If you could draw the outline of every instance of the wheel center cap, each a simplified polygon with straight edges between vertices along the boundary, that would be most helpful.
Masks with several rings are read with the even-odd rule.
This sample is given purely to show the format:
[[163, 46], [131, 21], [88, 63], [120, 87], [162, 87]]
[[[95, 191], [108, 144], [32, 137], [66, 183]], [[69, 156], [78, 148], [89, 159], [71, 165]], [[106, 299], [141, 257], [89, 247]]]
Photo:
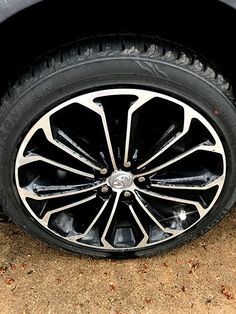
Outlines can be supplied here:
[[122, 171], [120, 171], [112, 174], [109, 179], [110, 186], [113, 188], [120, 189], [125, 189], [131, 186], [133, 182], [133, 175], [130, 173]]

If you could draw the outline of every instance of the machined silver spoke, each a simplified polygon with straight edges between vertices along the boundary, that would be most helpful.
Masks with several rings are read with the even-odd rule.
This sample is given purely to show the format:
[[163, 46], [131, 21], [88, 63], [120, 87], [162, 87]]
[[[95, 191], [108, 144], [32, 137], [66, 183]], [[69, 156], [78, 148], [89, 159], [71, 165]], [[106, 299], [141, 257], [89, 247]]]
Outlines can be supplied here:
[[146, 166], [151, 162], [154, 160], [172, 146], [186, 134], [189, 130], [191, 123], [191, 122], [194, 117], [193, 109], [186, 107], [184, 109], [184, 119], [183, 128], [182, 132], [179, 132], [176, 134], [159, 149], [154, 155], [137, 167], [138, 170], [141, 169]]
[[206, 214], [207, 210], [198, 202], [186, 199], [175, 197], [164, 195], [156, 192], [150, 191], [146, 189], [137, 189], [139, 188], [135, 189], [140, 192], [149, 196], [170, 201], [172, 201], [177, 203], [190, 204], [195, 206], [201, 218]]
[[109, 152], [111, 162], [114, 170], [118, 170], [116, 163], [112, 146], [109, 130], [108, 126], [105, 112], [103, 107], [102, 104], [95, 100], [98, 98], [103, 96], [107, 96], [107, 94], [103, 95], [102, 91], [101, 93], [97, 92], [98, 93], [93, 93], [84, 95], [79, 97], [74, 101], [78, 102], [81, 105], [89, 109], [99, 115], [101, 119], [105, 136], [108, 150]]
[[108, 127], [105, 113], [103, 108], [101, 104], [97, 103], [96, 105], [99, 109], [100, 110], [96, 111], [100, 116], [102, 121], [104, 131], [106, 139], [108, 149], [110, 156], [110, 158], [113, 168], [114, 171], [118, 170], [115, 159], [112, 145], [109, 131]]
[[[30, 198], [36, 200], [45, 200], [64, 197], [71, 196], [87, 192], [92, 191], [104, 185], [104, 182], [97, 182], [93, 184], [68, 185], [53, 185], [49, 186], [45, 185], [41, 185], [36, 182], [36, 180], [34, 180], [31, 184], [23, 188], [20, 188], [22, 195], [26, 198]], [[46, 193], [50, 191], [50, 193]]]
[[148, 208], [149, 207], [144, 204], [142, 199], [138, 193], [135, 193], [135, 198], [139, 204], [145, 212], [157, 226], [157, 227], [165, 233], [170, 233], [174, 235], [177, 235], [181, 233], [183, 231], [167, 228], [165, 228], [153, 215], [149, 210]]
[[29, 164], [34, 162], [38, 162], [40, 161], [54, 166], [69, 172], [82, 176], [89, 178], [94, 178], [94, 175], [86, 172], [81, 171], [77, 169], [73, 168], [61, 163], [55, 161], [50, 159], [36, 154], [31, 153], [25, 156], [20, 156], [22, 157], [18, 158], [17, 163], [18, 167]]
[[42, 129], [43, 130], [46, 137], [49, 142], [65, 152], [79, 161], [94, 169], [99, 170], [101, 170], [101, 168], [99, 167], [93, 162], [83, 156], [63, 143], [57, 139], [54, 138], [52, 132], [50, 120], [50, 116], [44, 116], [37, 124], [38, 129]]
[[40, 219], [44, 224], [48, 225], [49, 220], [52, 214], [53, 214], [64, 211], [71, 208], [78, 206], [82, 204], [90, 201], [96, 198], [96, 194], [92, 194], [94, 195], [85, 198], [79, 201], [71, 203], [67, 205], [51, 210], [46, 213], [42, 219]]
[[200, 185], [190, 185], [192, 184], [187, 185], [188, 183], [187, 179], [185, 186], [183, 183], [183, 179], [182, 182], [179, 184], [175, 183], [171, 184], [171, 179], [165, 181], [169, 182], [167, 183], [166, 184], [164, 179], [162, 182], [160, 179], [160, 181], [156, 179], [151, 179], [151, 187], [161, 188], [166, 189], [174, 189], [179, 190], [177, 189], [192, 190], [206, 190], [211, 188], [215, 186], [219, 186], [222, 185], [225, 179], [225, 176], [221, 175], [223, 176], [214, 176], [212, 180], [204, 185], [198, 186]]
[[82, 234], [70, 236], [66, 238], [68, 238], [72, 241], [76, 241], [77, 240], [82, 239], [88, 235], [88, 234], [97, 222], [107, 206], [110, 199], [109, 197], [103, 204], [100, 210], [99, 210], [97, 214], [88, 227]]
[[172, 159], [152, 169], [135, 175], [135, 177], [137, 177], [149, 175], [159, 171], [177, 162], [198, 151], [204, 151], [216, 153], [220, 153], [220, 155], [222, 151], [218, 144], [212, 145], [207, 141], [203, 143], [196, 146], [192, 148]]
[[145, 91], [143, 94], [139, 95], [139, 97], [130, 107], [128, 111], [127, 120], [126, 138], [125, 143], [124, 163], [125, 164], [129, 163], [128, 162], [129, 156], [129, 149], [131, 137], [132, 119], [133, 113], [150, 100], [156, 96], [152, 93], [148, 92], [145, 93]]
[[106, 239], [107, 234], [111, 225], [113, 218], [117, 209], [118, 204], [120, 197], [121, 191], [118, 191], [116, 194], [113, 206], [108, 220], [103, 233], [101, 237], [101, 241], [105, 249], [106, 248], [113, 248], [113, 247]]
[[148, 241], [149, 237], [142, 224], [140, 220], [136, 214], [134, 209], [132, 205], [129, 205], [129, 207], [130, 211], [134, 218], [134, 219], [136, 222], [143, 235], [143, 238], [137, 246], [138, 247], [142, 247], [146, 245]]
[[57, 129], [57, 133], [67, 142], [72, 146], [78, 151], [88, 158], [86, 161], [87, 163], [90, 162], [90, 166], [98, 170], [100, 170], [105, 167], [101, 164], [101, 163], [96, 160], [76, 143], [63, 131], [59, 129]]

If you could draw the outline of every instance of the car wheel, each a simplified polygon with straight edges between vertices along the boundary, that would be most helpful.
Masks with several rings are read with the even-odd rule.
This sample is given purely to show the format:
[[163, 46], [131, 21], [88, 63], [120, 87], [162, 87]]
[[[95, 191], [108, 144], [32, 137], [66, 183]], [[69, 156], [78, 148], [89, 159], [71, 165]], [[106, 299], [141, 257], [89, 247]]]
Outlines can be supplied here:
[[1, 173], [0, 182], [1, 200], [5, 212], [18, 224], [34, 236], [60, 248], [74, 252], [100, 257], [128, 257], [155, 254], [188, 242], [204, 233], [216, 224], [230, 209], [235, 199], [236, 165], [236, 114], [229, 83], [204, 60], [193, 53], [167, 42], [150, 38], [128, 37], [109, 37], [80, 42], [49, 54], [42, 60], [32, 66], [31, 70], [20, 78], [3, 99], [0, 115], [0, 161]]

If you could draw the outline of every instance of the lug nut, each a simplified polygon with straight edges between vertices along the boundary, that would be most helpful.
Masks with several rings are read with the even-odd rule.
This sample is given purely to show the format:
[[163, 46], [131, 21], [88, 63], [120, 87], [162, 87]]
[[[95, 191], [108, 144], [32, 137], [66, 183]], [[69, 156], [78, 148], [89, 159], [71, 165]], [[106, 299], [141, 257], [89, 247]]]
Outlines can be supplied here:
[[131, 194], [129, 191], [125, 191], [124, 193], [124, 197], [128, 198], [129, 196], [130, 198]]
[[106, 172], [108, 172], [106, 168], [104, 168], [100, 170], [100, 174], [104, 175], [108, 173]]
[[146, 181], [145, 177], [139, 177], [138, 179], [138, 183], [139, 181], [141, 183]]
[[131, 167], [131, 162], [129, 161], [124, 163], [124, 167], [128, 168]]
[[102, 187], [101, 190], [102, 193], [107, 193], [109, 190], [108, 186], [106, 185]]

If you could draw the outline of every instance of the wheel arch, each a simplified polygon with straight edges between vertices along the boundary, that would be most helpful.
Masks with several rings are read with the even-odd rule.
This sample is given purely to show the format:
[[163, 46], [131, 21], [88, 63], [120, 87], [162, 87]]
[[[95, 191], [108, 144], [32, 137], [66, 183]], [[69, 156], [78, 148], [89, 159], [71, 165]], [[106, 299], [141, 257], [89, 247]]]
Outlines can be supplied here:
[[[30, 7], [40, 2], [45, 1], [43, 0], [21, 0], [20, 2], [17, 0], [6, 1], [2, 0], [1, 2], [0, 0], [0, 23], [20, 12], [25, 9]], [[235, 0], [218, 0], [216, 1], [220, 1], [235, 9], [236, 9], [236, 4]]]
[[[236, 49], [229, 30], [235, 29], [236, 18], [235, 1], [229, 0], [212, 0], [207, 3], [203, 0], [196, 1], [189, 6], [189, 0], [179, 0], [170, 4], [165, 2], [160, 4], [156, 10], [149, 6], [141, 6], [129, 7], [121, 1], [117, 7], [106, 3], [93, 4], [93, 11], [90, 4], [74, 1], [69, 3], [61, 0], [55, 7], [55, 2], [43, 0], [25, 0], [19, 1], [15, 0], [7, 1], [0, 0], [0, 29], [1, 45], [6, 48], [0, 51], [0, 67], [1, 71], [0, 78], [1, 82], [0, 95], [5, 93], [9, 82], [16, 79], [19, 73], [38, 56], [69, 41], [89, 36], [95, 36], [99, 34], [120, 33], [142, 33], [160, 36], [182, 44], [197, 51], [208, 58], [220, 68], [226, 78], [230, 79], [234, 86], [236, 86], [236, 75], [232, 70], [236, 65], [235, 57]], [[83, 21], [87, 21], [86, 26]]]

